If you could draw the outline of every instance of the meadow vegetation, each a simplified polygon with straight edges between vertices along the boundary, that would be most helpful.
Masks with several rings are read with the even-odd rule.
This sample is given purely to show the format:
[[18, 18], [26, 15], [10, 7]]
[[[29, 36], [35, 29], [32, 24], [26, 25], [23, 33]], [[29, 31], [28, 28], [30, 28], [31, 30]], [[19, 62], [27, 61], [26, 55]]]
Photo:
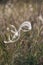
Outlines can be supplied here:
[[[0, 0], [0, 65], [43, 65], [43, 20], [38, 18], [40, 18], [40, 14], [42, 18], [43, 19], [43, 0], [37, 0], [39, 1], [35, 0]], [[9, 24], [11, 24], [15, 25], [17, 29], [18, 29], [22, 22], [24, 22], [25, 21], [30, 21], [32, 26], [32, 30], [28, 32], [25, 33], [21, 31], [21, 36], [19, 40], [17, 42], [9, 44], [5, 44], [4, 41], [5, 37], [6, 29]]]

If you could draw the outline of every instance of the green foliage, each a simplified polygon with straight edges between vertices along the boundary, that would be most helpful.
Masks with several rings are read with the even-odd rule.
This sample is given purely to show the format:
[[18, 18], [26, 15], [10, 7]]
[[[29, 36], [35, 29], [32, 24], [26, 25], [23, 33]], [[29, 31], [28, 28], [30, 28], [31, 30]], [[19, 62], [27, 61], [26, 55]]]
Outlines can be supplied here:
[[[0, 19], [1, 20], [0, 24], [2, 23], [2, 25], [0, 25], [0, 31], [2, 31], [0, 32], [0, 65], [43, 65], [43, 33], [42, 33], [43, 32], [43, 25], [42, 25], [42, 22], [40, 20], [37, 20], [37, 17], [39, 17], [37, 16], [38, 14], [37, 13], [39, 13], [39, 9], [37, 9], [37, 6], [39, 6], [40, 4], [39, 4], [40, 2], [41, 1], [42, 4], [42, 0], [30, 0], [32, 5], [33, 5], [33, 9], [34, 9], [34, 14], [31, 15], [31, 13], [29, 12], [29, 5], [30, 3], [28, 2], [29, 0], [24, 0], [25, 1], [21, 0], [21, 1], [19, 0], [18, 1], [20, 1], [20, 2], [17, 2], [17, 4], [16, 5], [14, 4], [12, 5], [13, 2], [14, 2], [14, 0], [12, 0], [13, 2], [9, 5], [7, 2], [8, 6], [7, 7], [5, 6], [5, 8], [7, 8], [5, 9], [3, 8], [4, 6], [1, 8], [1, 4], [0, 5], [0, 13], [3, 14]], [[22, 21], [24, 21], [24, 20], [30, 20], [32, 22], [32, 30], [26, 33], [21, 32], [21, 36], [20, 39], [17, 42], [11, 44], [6, 44], [4, 42], [5, 37], [4, 37], [5, 36], [4, 33], [5, 33], [6, 28], [7, 27], [6, 24], [4, 24], [7, 21], [7, 24], [11, 23], [12, 25], [14, 22], [15, 26], [20, 27], [18, 26], [19, 24], [18, 21], [21, 23]], [[11, 14], [9, 14], [9, 11], [11, 9], [12, 11], [10, 11], [11, 12]], [[36, 1], [37, 1], [37, 3], [38, 3], [36, 7]], [[41, 12], [43, 12], [42, 8], [41, 8]], [[43, 7], [43, 4], [40, 6]], [[10, 5], [12, 5], [11, 8], [10, 8]], [[3, 13], [3, 9], [4, 9], [4, 13]], [[5, 28], [4, 28], [4, 25], [5, 25]], [[34, 1], [33, 3], [32, 1]], [[6, 11], [8, 11], [7, 13]], [[4, 22], [3, 24], [2, 22]], [[5, 1], [5, 0], [2, 0]], [[26, 2], [26, 1], [28, 1]], [[23, 2], [21, 3], [21, 2]], [[14, 8], [16, 8], [14, 9]], [[13, 11], [13, 10], [15, 10]], [[4, 16], [4, 15], [6, 15]], [[4, 19], [3, 18], [4, 17]], [[2, 32], [2, 34], [1, 33]], [[39, 4], [39, 5], [38, 4]], [[21, 6], [20, 6], [21, 5]], [[40, 8], [40, 7], [39, 7]], [[10, 9], [9, 8], [10, 8]], [[13, 8], [13, 9], [12, 8]], [[7, 9], [7, 10], [6, 9]], [[8, 9], [9, 9], [9, 10]], [[28, 12], [28, 13], [27, 12]], [[33, 12], [32, 13], [33, 13]], [[13, 15], [13, 16], [12, 16]], [[31, 15], [31, 16], [30, 15]], [[29, 17], [30, 16], [30, 17]], [[11, 20], [10, 20], [11, 19]], [[13, 19], [13, 20], [12, 19]], [[4, 20], [4, 21], [3, 21]], [[16, 22], [17, 21], [17, 22]], [[16, 24], [15, 24], [16, 23]], [[3, 28], [3, 29], [2, 28]], [[3, 31], [4, 31], [4, 32]]]
[[2, 36], [1, 34], [0, 37], [0, 65], [4, 65], [9, 64], [8, 57], [8, 53], [6, 49], [6, 47], [3, 41]]

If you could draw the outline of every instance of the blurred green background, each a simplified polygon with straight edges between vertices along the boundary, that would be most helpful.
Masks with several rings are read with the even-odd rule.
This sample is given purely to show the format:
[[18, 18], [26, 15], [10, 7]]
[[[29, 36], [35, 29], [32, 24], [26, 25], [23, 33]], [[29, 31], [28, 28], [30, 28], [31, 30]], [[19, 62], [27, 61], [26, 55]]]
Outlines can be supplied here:
[[[39, 20], [38, 18], [40, 15], [40, 13], [43, 19], [43, 0], [0, 0], [0, 65], [43, 65], [43, 21]], [[17, 42], [9, 44], [5, 44], [4, 41], [6, 31], [6, 27], [10, 24], [11, 24], [15, 25], [17, 29], [18, 29], [22, 22], [24, 22], [25, 21], [30, 21], [32, 25], [32, 30], [26, 33], [21, 32], [21, 36], [19, 40]]]

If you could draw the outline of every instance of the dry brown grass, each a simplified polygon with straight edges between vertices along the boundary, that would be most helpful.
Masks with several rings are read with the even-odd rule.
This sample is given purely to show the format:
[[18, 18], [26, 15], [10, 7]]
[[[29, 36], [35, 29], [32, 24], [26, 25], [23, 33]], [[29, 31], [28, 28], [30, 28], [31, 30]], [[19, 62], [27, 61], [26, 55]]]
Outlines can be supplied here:
[[[31, 58], [31, 57], [35, 59], [36, 60], [33, 62], [33, 61], [32, 59], [33, 64], [34, 63], [33, 65], [34, 65], [36, 64], [34, 62], [39, 63], [37, 64], [39, 65], [40, 64], [41, 65], [43, 62], [43, 26], [42, 21], [39, 20], [38, 17], [40, 14], [41, 12], [43, 18], [43, 2], [40, 2], [40, 4], [32, 1], [28, 2], [25, 1], [27, 0], [23, 1], [19, 1], [13, 2], [16, 0], [12, 0], [12, 3], [8, 1], [8, 3], [4, 4], [0, 4], [0, 64], [3, 65], [10, 65], [11, 62], [11, 65], [14, 65], [14, 63], [15, 61], [15, 65], [18, 65], [20, 64], [18, 63], [22, 63], [20, 65], [23, 64], [23, 65], [25, 65], [26, 58]], [[6, 31], [6, 27], [10, 24], [12, 24], [16, 26], [18, 30], [20, 24], [25, 21], [27, 20], [30, 21], [32, 25], [32, 30], [29, 32], [25, 33], [21, 33], [20, 41], [19, 39], [16, 43], [12, 44], [5, 44], [3, 43], [5, 31]], [[29, 5], [32, 5], [33, 11], [30, 11]], [[27, 60], [31, 61], [31, 60], [31, 59], [26, 60], [29, 61]], [[22, 62], [24, 61], [24, 64]], [[28, 65], [27, 63], [26, 65]], [[30, 63], [29, 65], [31, 65]], [[19, 61], [20, 60], [22, 61]]]

